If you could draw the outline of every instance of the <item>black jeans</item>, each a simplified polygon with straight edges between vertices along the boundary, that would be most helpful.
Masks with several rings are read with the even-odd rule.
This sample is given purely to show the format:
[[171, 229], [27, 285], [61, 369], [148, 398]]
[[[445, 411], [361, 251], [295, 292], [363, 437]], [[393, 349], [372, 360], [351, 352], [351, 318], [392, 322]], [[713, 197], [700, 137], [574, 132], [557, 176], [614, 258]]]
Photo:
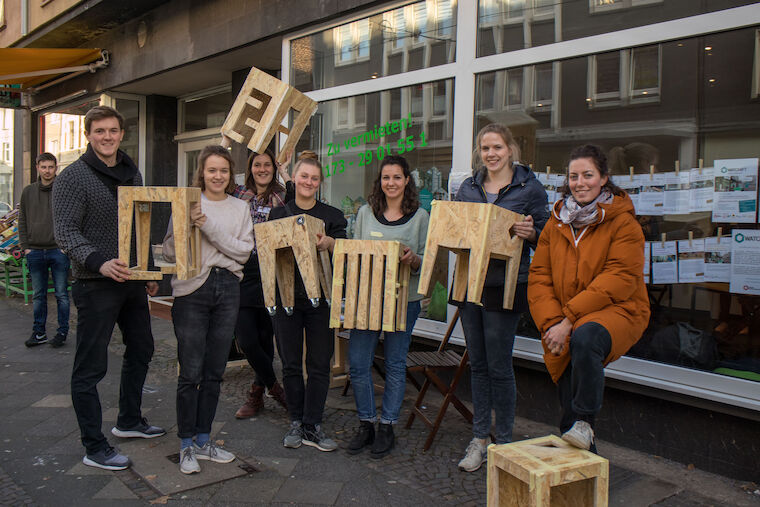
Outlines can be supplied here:
[[214, 267], [203, 285], [191, 294], [175, 298], [172, 309], [172, 318], [178, 345], [178, 359], [180, 370], [178, 381], [176, 402], [178, 437], [189, 438], [201, 433], [210, 433], [218, 403], [221, 383], [233, 338], [233, 334], [239, 306], [239, 280], [234, 274], [225, 269]]
[[[318, 308], [313, 308], [308, 300], [303, 298], [296, 298], [293, 315], [288, 317], [280, 305], [273, 319], [280, 357], [283, 364], [283, 383], [291, 420], [300, 421], [308, 425], [320, 424], [329, 387], [329, 378], [334, 345], [334, 332], [329, 327], [329, 307], [322, 299]], [[306, 366], [308, 379], [305, 386], [302, 368], [304, 336], [304, 328], [306, 337]]]
[[117, 426], [130, 429], [141, 421], [142, 390], [154, 349], [145, 283], [136, 281], [119, 283], [109, 279], [79, 279], [72, 284], [72, 296], [78, 312], [77, 325], [76, 349], [71, 380], [72, 401], [80, 429], [82, 442], [90, 455], [105, 448], [108, 444], [101, 430], [102, 422], [102, 410], [96, 385], [107, 373], [108, 347], [115, 324], [119, 325], [126, 346], [122, 366]]
[[240, 307], [235, 330], [235, 337], [239, 346], [244, 353], [255, 374], [255, 385], [271, 388], [276, 381], [276, 377], [273, 366], [274, 352], [273, 329], [272, 320], [265, 308], [256, 307]]
[[560, 378], [558, 384], [558, 390], [562, 413], [560, 424], [561, 433], [568, 431], [577, 420], [587, 421], [593, 428], [594, 422], [594, 417], [599, 411], [602, 405], [604, 386], [604, 361], [611, 351], [611, 338], [609, 332], [601, 325], [595, 322], [589, 322], [577, 328], [572, 334], [570, 340], [570, 362]]

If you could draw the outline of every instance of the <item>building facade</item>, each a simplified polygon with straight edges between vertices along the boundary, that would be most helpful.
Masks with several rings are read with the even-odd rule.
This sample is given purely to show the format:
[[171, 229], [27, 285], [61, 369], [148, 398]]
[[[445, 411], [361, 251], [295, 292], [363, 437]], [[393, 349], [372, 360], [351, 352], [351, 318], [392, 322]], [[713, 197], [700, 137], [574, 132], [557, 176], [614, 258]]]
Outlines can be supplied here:
[[[271, 73], [318, 100], [319, 106], [297, 148], [317, 151], [327, 171], [321, 198], [344, 211], [349, 223], [365, 199], [385, 153], [401, 153], [409, 160], [425, 207], [434, 199], [448, 199], [471, 172], [473, 141], [479, 128], [494, 121], [508, 125], [520, 143], [522, 163], [531, 164], [551, 194], [561, 185], [570, 149], [585, 142], [597, 143], [608, 152], [615, 181], [640, 196], [639, 218], [651, 251], [648, 278], [653, 320], [641, 342], [627, 355], [606, 369], [609, 388], [597, 430], [601, 438], [747, 480], [757, 480], [757, 425], [760, 420], [760, 296], [733, 287], [726, 278], [704, 278], [705, 267], [689, 269], [703, 238], [721, 238], [730, 244], [733, 230], [757, 231], [757, 164], [760, 148], [760, 3], [737, 0], [469, 0], [299, 2], [294, 0], [260, 2], [175, 0], [131, 2], [129, 9], [112, 2], [53, 0], [41, 3], [25, 0], [5, 10], [5, 28], [0, 29], [0, 47], [99, 47], [111, 53], [110, 67], [47, 88], [27, 98], [28, 108], [16, 111], [13, 149], [15, 200], [20, 196], [20, 183], [34, 178], [30, 161], [41, 151], [51, 151], [67, 166], [84, 148], [81, 119], [88, 108], [98, 103], [113, 105], [127, 117], [124, 148], [136, 160], [149, 185], [186, 185], [191, 179], [199, 149], [219, 139], [219, 129], [251, 65]], [[518, 363], [518, 414], [549, 422], [558, 421], [558, 403], [541, 361], [541, 348], [535, 328], [526, 314], [514, 347]], [[441, 338], [453, 310], [440, 311], [447, 292], [452, 267], [439, 273], [414, 334], [433, 340]], [[702, 174], [736, 162], [745, 165], [737, 184], [711, 176], [711, 206], [687, 203]], [[721, 215], [736, 190], [743, 195], [743, 217]], [[247, 154], [240, 146], [232, 148], [240, 170]], [[460, 329], [453, 338], [463, 343]]]

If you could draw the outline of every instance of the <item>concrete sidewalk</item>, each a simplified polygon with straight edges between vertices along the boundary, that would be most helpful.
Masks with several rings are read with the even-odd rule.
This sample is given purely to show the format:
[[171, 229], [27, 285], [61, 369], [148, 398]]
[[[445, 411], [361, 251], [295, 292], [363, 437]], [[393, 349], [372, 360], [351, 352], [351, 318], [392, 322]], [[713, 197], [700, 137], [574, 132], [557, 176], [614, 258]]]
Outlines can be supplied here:
[[[313, 448], [284, 449], [280, 442], [288, 427], [287, 414], [269, 398], [259, 418], [237, 421], [233, 415], [246, 393], [253, 375], [248, 367], [228, 367], [214, 427], [215, 437], [240, 458], [228, 466], [201, 461], [202, 473], [191, 476], [180, 475], [176, 461], [179, 448], [175, 425], [176, 343], [170, 322], [153, 318], [156, 351], [146, 384], [143, 407], [150, 422], [170, 429], [167, 436], [151, 440], [108, 439], [134, 459], [135, 467], [124, 472], [108, 472], [84, 466], [81, 462], [83, 451], [69, 393], [69, 378], [73, 358], [75, 329], [65, 347], [56, 350], [45, 345], [28, 350], [23, 343], [31, 331], [32, 309], [19, 298], [0, 299], [0, 505], [348, 505], [484, 505], [486, 500], [486, 468], [470, 474], [460, 472], [456, 466], [470, 438], [470, 429], [455, 410], [450, 410], [431, 450], [421, 452], [427, 433], [419, 421], [409, 430], [397, 428], [397, 447], [390, 456], [371, 461], [367, 453], [349, 457], [343, 450], [325, 454]], [[610, 505], [639, 506], [741, 506], [760, 505], [760, 485], [735, 481], [600, 441], [599, 450], [611, 463]], [[328, 397], [324, 427], [344, 447], [357, 423], [352, 396], [340, 397], [340, 389], [332, 389]], [[98, 385], [104, 412], [104, 431], [107, 435], [115, 421], [122, 347], [117, 329], [112, 342], [108, 376]], [[555, 428], [518, 418], [514, 432], [515, 440], [555, 433]], [[400, 420], [406, 421], [413, 393], [410, 387]], [[49, 330], [54, 330], [55, 305], [51, 298]], [[431, 406], [441, 400], [430, 396]]]

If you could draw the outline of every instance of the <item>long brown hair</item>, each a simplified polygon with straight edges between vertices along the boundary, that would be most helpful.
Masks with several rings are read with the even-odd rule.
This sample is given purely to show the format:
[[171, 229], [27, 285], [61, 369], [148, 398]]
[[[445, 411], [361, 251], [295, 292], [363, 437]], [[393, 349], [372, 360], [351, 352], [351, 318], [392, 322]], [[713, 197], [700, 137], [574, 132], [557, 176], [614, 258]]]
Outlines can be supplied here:
[[402, 169], [404, 177], [409, 178], [405, 186], [401, 206], [401, 210], [404, 215], [408, 215], [416, 212], [420, 205], [419, 199], [419, 195], [415, 180], [411, 175], [408, 162], [404, 157], [396, 155], [388, 155], [381, 161], [380, 170], [373, 184], [371, 193], [368, 197], [368, 202], [372, 209], [375, 215], [381, 215], [387, 208], [387, 201], [381, 185], [382, 181], [382, 171], [385, 166], [392, 165], [399, 165]]
[[204, 171], [206, 162], [209, 157], [215, 155], [224, 159], [228, 162], [230, 175], [228, 184], [225, 190], [226, 194], [232, 194], [236, 186], [234, 181], [233, 172], [234, 162], [228, 150], [220, 145], [208, 145], [202, 149], [198, 157], [196, 172], [194, 178], [193, 186], [198, 187], [203, 191], [205, 191]]
[[484, 164], [480, 152], [482, 139], [485, 134], [491, 133], [495, 133], [502, 137], [503, 140], [510, 150], [510, 156], [509, 160], [510, 166], [515, 162], [519, 161], [520, 157], [520, 149], [509, 128], [502, 124], [498, 123], [493, 123], [487, 125], [480, 130], [476, 138], [475, 148], [473, 154], [473, 175], [484, 170]]
[[256, 156], [265, 156], [269, 157], [273, 168], [272, 179], [262, 194], [257, 196], [263, 203], [269, 203], [271, 198], [272, 194], [284, 192], [285, 188], [280, 184], [277, 178], [277, 165], [274, 154], [268, 148], [262, 153], [253, 152], [249, 157], [247, 161], [247, 166], [245, 176], [245, 186], [256, 194], [257, 190], [252, 171], [252, 165]]

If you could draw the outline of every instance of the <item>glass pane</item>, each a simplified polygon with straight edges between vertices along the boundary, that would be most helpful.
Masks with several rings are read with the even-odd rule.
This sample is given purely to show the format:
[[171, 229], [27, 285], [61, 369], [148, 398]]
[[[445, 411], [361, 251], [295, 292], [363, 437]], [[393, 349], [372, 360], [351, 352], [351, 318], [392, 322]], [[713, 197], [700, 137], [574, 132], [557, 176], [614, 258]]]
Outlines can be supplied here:
[[233, 101], [231, 93], [227, 92], [220, 93], [196, 99], [182, 101], [183, 115], [183, 119], [182, 132], [185, 132], [210, 128], [221, 127], [232, 105]]
[[[630, 189], [630, 194], [637, 202], [637, 217], [651, 252], [663, 241], [680, 241], [670, 278], [664, 277], [660, 253], [649, 260], [648, 289], [652, 312], [648, 330], [627, 355], [744, 378], [757, 379], [760, 374], [760, 296], [739, 284], [730, 292], [730, 272], [719, 268], [730, 263], [731, 252], [705, 251], [703, 255], [689, 250], [689, 236], [697, 246], [709, 237], [715, 242], [720, 227], [724, 244], [731, 245], [730, 234], [737, 229], [758, 230], [756, 181], [760, 156], [760, 107], [757, 75], [760, 59], [756, 44], [759, 26], [669, 42], [654, 46], [574, 58], [535, 67], [535, 99], [551, 98], [552, 67], [559, 74], [552, 108], [532, 108], [527, 104], [512, 109], [509, 99], [487, 110], [479, 97], [475, 103], [475, 131], [492, 122], [502, 122], [511, 128], [521, 152], [520, 160], [545, 174], [543, 168], [551, 166], [553, 176], [567, 167], [569, 152], [578, 145], [592, 143], [604, 148], [614, 183]], [[491, 82], [517, 83], [512, 74], [533, 72], [529, 66], [479, 75], [475, 84], [478, 91]], [[595, 83], [597, 93], [616, 93], [619, 99], [599, 109], [589, 107], [588, 86]], [[712, 169], [720, 161], [720, 168], [736, 166], [746, 168], [743, 177], [716, 177]], [[732, 199], [744, 199], [745, 218], [722, 216]], [[698, 354], [689, 355], [678, 334], [688, 328]], [[539, 338], [527, 313], [518, 329], [521, 335]], [[564, 184], [564, 175], [546, 182], [547, 189]], [[676, 162], [680, 165], [679, 178], [687, 171], [688, 183], [674, 179]], [[660, 94], [656, 101], [645, 101], [644, 90]], [[668, 173], [667, 183], [649, 184]], [[686, 192], [687, 202], [683, 208], [683, 195], [676, 192]], [[698, 167], [701, 159], [704, 167], [701, 176]], [[746, 198], [729, 192], [746, 192]], [[702, 258], [704, 263], [690, 269]], [[627, 79], [618, 76], [631, 72]]]
[[423, 0], [291, 41], [291, 84], [301, 91], [310, 91], [408, 71], [453, 62], [456, 30], [456, 4], [454, 0]]
[[[352, 98], [355, 104], [365, 104], [366, 125], [340, 129], [338, 123], [342, 99], [320, 103], [308, 129], [299, 141], [296, 150], [310, 149], [317, 152], [324, 167], [325, 181], [322, 187], [322, 199], [343, 210], [349, 224], [349, 236], [353, 235], [353, 222], [359, 207], [364, 204], [378, 173], [380, 159], [389, 154], [399, 154], [407, 158], [420, 191], [421, 205], [429, 211], [432, 199], [447, 199], [448, 178], [452, 162], [453, 79], [369, 94]], [[424, 120], [433, 116], [432, 106], [436, 101], [443, 113], [434, 121]], [[435, 280], [447, 287], [446, 272], [435, 274]], [[414, 103], [419, 116], [414, 116], [410, 107]], [[427, 299], [422, 308], [427, 309]], [[435, 95], [437, 100], [430, 100]]]
[[115, 101], [115, 108], [124, 116], [124, 126], [125, 134], [119, 148], [122, 150], [138, 165], [139, 161], [138, 157], [139, 153], [139, 101], [126, 99], [117, 98]]
[[543, 0], [478, 0], [478, 32], [477, 57], [485, 56], [621, 30], [756, 3], [756, 0], [732, 0], [710, 1], [678, 0], [579, 0], [572, 1]]
[[197, 161], [201, 150], [185, 151], [186, 172], [186, 178], [187, 176], [186, 185], [189, 186], [194, 186], [194, 179], [195, 173], [197, 166]]
[[13, 155], [14, 133], [14, 109], [0, 108], [0, 212], [0, 216], [4, 214], [13, 208], [13, 168], [14, 164]]
[[519, 106], [522, 102], [523, 78], [523, 73], [522, 69], [514, 69], [507, 72], [507, 91], [506, 95], [507, 101], [507, 106]]
[[42, 115], [43, 128], [41, 134], [41, 145], [44, 151], [51, 153], [57, 158], [59, 172], [77, 159], [86, 151], [87, 141], [84, 132], [84, 115], [90, 108], [99, 105], [99, 99], [95, 99], [68, 108], [62, 111]]

